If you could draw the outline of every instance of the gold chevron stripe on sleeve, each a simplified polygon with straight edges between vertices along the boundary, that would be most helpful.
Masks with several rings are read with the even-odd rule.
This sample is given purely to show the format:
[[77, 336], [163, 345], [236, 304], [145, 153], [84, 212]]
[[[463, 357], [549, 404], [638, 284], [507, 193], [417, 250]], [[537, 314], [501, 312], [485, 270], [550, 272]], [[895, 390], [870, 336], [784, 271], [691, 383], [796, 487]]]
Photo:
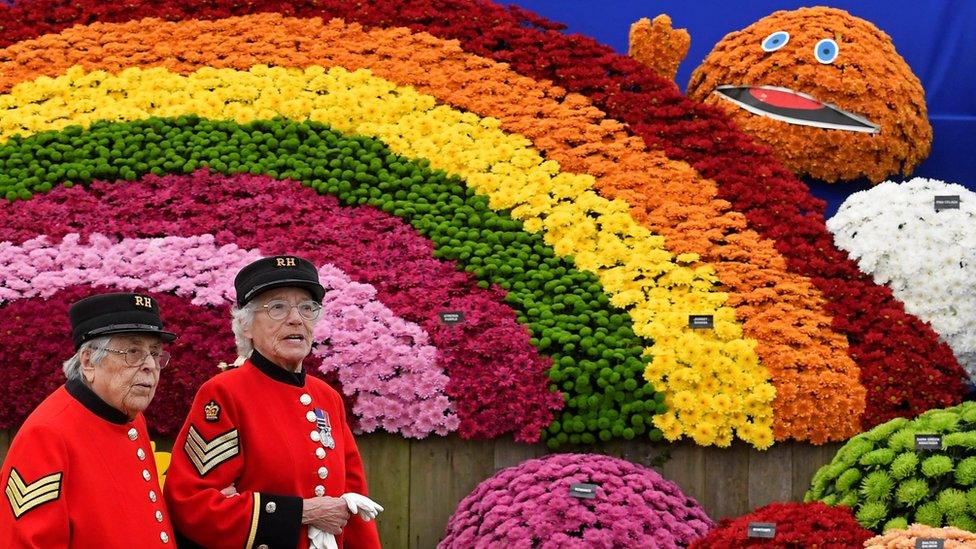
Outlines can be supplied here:
[[237, 428], [217, 436], [209, 441], [202, 437], [192, 424], [188, 431], [184, 448], [188, 457], [202, 477], [222, 463], [239, 454], [240, 448], [240, 440]]
[[62, 473], [58, 472], [45, 476], [30, 484], [26, 484], [22, 477], [15, 468], [12, 468], [6, 485], [5, 494], [11, 506], [15, 519], [19, 519], [22, 515], [44, 503], [58, 499], [61, 494]]

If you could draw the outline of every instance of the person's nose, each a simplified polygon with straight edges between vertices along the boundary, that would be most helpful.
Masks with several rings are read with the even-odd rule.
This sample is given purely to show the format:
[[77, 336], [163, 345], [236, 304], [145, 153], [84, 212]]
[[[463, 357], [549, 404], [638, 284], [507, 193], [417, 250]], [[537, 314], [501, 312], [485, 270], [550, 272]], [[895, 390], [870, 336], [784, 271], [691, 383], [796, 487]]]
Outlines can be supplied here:
[[159, 362], [160, 359], [155, 358], [149, 353], [143, 361], [140, 367], [142, 370], [151, 371], [158, 371], [162, 369]]
[[147, 357], [136, 369], [136, 376], [151, 376], [155, 378], [157, 374], [161, 369], [152, 357]]
[[286, 318], [287, 324], [298, 325], [302, 324], [303, 320], [299, 312], [299, 306], [291, 306], [289, 310], [288, 316]]

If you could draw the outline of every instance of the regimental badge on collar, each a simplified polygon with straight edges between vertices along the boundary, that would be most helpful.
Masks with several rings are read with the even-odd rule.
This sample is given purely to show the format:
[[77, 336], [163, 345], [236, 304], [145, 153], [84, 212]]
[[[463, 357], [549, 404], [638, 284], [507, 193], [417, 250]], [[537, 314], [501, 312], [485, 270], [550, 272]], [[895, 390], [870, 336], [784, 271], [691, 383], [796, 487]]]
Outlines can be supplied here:
[[333, 449], [335, 448], [335, 442], [332, 433], [331, 423], [327, 412], [319, 408], [315, 408], [314, 411], [316, 418], [316, 422], [320, 435], [321, 442], [326, 448]]
[[205, 420], [208, 422], [214, 422], [219, 421], [220, 407], [215, 400], [211, 400], [204, 406]]

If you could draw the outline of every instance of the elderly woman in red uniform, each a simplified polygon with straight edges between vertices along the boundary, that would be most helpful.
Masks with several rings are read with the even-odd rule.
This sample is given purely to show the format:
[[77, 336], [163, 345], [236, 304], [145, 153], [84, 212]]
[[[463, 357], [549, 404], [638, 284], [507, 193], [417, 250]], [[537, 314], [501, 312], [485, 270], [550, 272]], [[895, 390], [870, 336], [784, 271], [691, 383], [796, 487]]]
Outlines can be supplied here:
[[311, 350], [313, 325], [320, 315], [324, 290], [312, 263], [289, 255], [261, 259], [243, 268], [236, 277], [237, 305], [233, 311], [233, 327], [240, 357], [248, 357], [241, 366], [216, 375], [200, 388], [176, 441], [164, 493], [183, 547], [251, 549], [325, 547], [353, 549], [381, 547], [374, 522], [369, 522], [381, 508], [366, 497], [367, 487], [360, 455], [347, 422], [340, 395], [320, 379], [307, 375], [301, 364]]
[[93, 295], [73, 304], [69, 312], [76, 354], [63, 364], [67, 382], [50, 395], [32, 412], [14, 438], [0, 474], [8, 504], [0, 513], [0, 548], [147, 548], [174, 546], [173, 531], [165, 510], [143, 412], [153, 399], [161, 369], [166, 366], [170, 357], [161, 345], [176, 338], [174, 334], [164, 331], [156, 302], [151, 297], [127, 293]]

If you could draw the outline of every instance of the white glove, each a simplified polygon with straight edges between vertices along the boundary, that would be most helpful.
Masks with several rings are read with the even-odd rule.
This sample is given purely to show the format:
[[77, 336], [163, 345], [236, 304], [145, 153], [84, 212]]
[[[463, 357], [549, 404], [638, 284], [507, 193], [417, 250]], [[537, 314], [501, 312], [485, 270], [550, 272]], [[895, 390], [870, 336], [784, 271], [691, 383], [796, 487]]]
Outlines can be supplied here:
[[310, 547], [313, 549], [338, 549], [338, 545], [334, 536], [319, 529], [311, 525], [308, 530], [308, 534], [310, 541]]
[[[346, 493], [339, 497], [344, 500], [350, 513], [359, 515], [361, 519], [368, 522], [376, 517], [384, 508], [369, 498], [356, 493]], [[308, 530], [308, 534], [310, 541], [310, 547], [313, 549], [338, 549], [337, 541], [333, 535], [325, 532], [311, 525]]]
[[369, 521], [375, 518], [381, 512], [385, 509], [374, 501], [367, 497], [356, 493], [346, 493], [339, 497], [345, 501], [349, 510], [353, 514], [358, 514], [363, 521]]

